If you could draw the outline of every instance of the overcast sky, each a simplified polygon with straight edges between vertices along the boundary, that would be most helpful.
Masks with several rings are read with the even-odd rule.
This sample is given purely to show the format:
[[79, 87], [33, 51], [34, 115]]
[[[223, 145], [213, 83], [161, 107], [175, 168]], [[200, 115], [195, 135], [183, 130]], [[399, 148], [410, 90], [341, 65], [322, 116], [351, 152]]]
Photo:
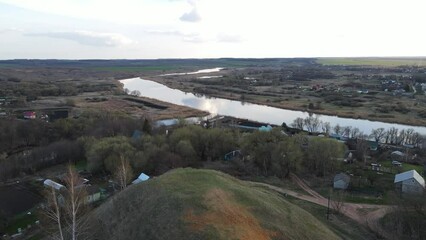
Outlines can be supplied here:
[[30, 58], [85, 59], [106, 59], [129, 58], [133, 59], [162, 58], [278, 57], [336, 57], [359, 56], [426, 56], [426, 31], [424, 26], [426, 19], [424, 0], [254, 0], [0, 0], [0, 59]]

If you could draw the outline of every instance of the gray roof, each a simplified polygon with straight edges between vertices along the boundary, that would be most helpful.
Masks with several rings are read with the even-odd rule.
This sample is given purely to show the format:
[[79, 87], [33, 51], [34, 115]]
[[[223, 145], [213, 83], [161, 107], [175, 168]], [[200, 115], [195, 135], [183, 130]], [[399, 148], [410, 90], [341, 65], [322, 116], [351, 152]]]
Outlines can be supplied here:
[[406, 155], [400, 151], [395, 151], [390, 154], [394, 155], [403, 156]]
[[342, 180], [346, 183], [349, 183], [350, 181], [350, 176], [344, 173], [338, 173], [340, 174], [336, 174], [334, 178], [334, 182], [341, 180]]
[[411, 171], [408, 171], [395, 175], [395, 178], [394, 183], [396, 183], [400, 182], [413, 178], [424, 187], [425, 187], [425, 182], [422, 176], [419, 176], [421, 175], [416, 172], [418, 171], [413, 170], [409, 170]]

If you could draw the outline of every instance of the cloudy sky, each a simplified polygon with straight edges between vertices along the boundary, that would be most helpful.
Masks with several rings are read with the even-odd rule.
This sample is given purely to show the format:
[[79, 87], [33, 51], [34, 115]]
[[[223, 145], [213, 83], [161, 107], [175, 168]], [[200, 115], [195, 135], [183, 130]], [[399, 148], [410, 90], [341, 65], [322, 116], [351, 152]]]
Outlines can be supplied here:
[[426, 56], [426, 32], [424, 26], [426, 19], [424, 12], [426, 5], [423, 0], [235, 0], [0, 0], [0, 59], [33, 58], [81, 59], [154, 58], [278, 57], [334, 57], [357, 56]]

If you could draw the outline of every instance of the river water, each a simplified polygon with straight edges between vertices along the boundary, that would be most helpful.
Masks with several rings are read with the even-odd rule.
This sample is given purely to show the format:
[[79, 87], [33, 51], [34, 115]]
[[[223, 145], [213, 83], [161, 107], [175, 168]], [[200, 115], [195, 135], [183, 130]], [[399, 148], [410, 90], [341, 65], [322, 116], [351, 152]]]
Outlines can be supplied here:
[[[310, 114], [307, 112], [282, 109], [263, 105], [246, 103], [238, 101], [218, 98], [208, 97], [185, 92], [175, 89], [170, 88], [162, 84], [152, 81], [139, 78], [133, 78], [119, 81], [125, 85], [123, 86], [131, 91], [136, 90], [140, 91], [141, 96], [157, 99], [162, 101], [190, 107], [209, 112], [213, 115], [223, 115], [246, 119], [273, 124], [280, 125], [284, 122], [289, 126], [297, 117], [306, 118]], [[411, 128], [422, 135], [426, 135], [426, 127], [422, 126], [413, 126], [375, 121], [337, 117], [338, 116], [318, 115], [321, 121], [326, 122], [330, 122], [331, 126], [335, 125], [357, 127], [366, 134], [370, 134], [372, 129], [381, 128], [390, 129], [388, 128], [395, 127], [401, 130]]]

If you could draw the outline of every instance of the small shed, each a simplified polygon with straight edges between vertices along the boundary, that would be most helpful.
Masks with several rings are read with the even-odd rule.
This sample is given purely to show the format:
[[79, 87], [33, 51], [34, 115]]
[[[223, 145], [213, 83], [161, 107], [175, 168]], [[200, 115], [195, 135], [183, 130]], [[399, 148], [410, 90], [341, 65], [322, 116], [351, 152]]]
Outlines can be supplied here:
[[138, 178], [133, 181], [132, 184], [137, 184], [147, 180], [150, 178], [149, 176], [143, 173], [141, 173]]
[[344, 173], [340, 173], [336, 175], [335, 175], [333, 183], [333, 187], [336, 189], [342, 189], [344, 190], [348, 188], [350, 181], [350, 176]]
[[393, 160], [402, 160], [405, 156], [405, 154], [403, 152], [399, 151], [393, 151], [391, 154], [392, 161]]
[[425, 182], [422, 176], [415, 171], [415, 170], [411, 170], [398, 174], [395, 175], [395, 179], [394, 181], [396, 190], [402, 193], [415, 194], [422, 194], [424, 190], [425, 186]]

